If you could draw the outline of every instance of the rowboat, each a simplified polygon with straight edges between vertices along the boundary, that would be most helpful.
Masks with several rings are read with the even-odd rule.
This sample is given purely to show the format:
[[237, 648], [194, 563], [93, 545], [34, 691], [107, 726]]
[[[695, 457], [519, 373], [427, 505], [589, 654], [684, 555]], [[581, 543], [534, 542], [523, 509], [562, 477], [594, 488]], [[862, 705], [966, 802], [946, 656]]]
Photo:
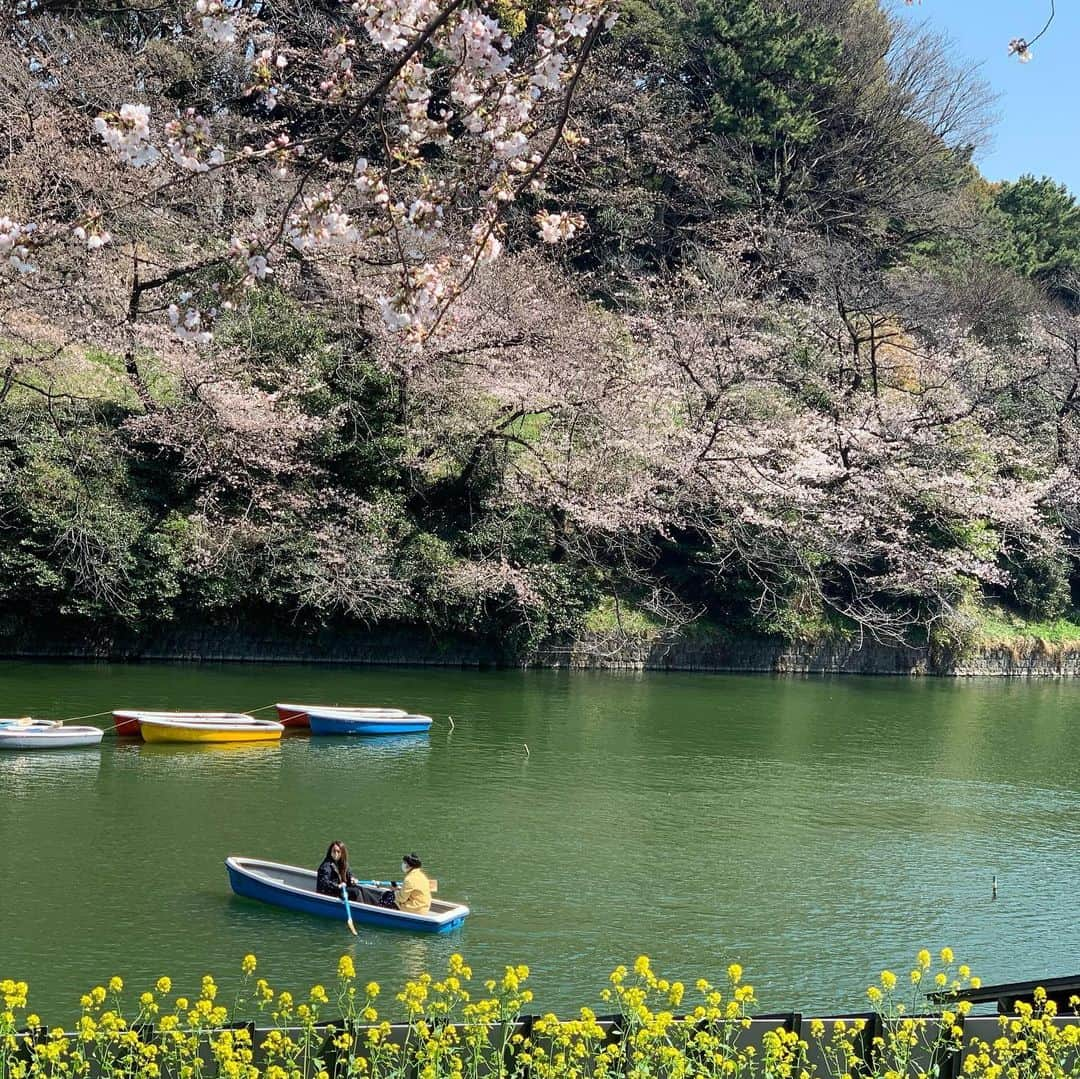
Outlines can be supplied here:
[[398, 709], [375, 707], [348, 707], [282, 703], [275, 704], [279, 722], [286, 726], [309, 727], [309, 714], [312, 709], [319, 711], [328, 707], [335, 711], [353, 713], [366, 716], [403, 717], [409, 714], [403, 710]]
[[420, 715], [368, 715], [345, 709], [310, 707], [308, 712], [309, 722], [313, 735], [369, 735], [414, 733], [427, 731], [432, 723], [431, 717]]
[[0, 750], [38, 750], [80, 747], [98, 745], [101, 741], [104, 733], [102, 729], [90, 726], [65, 726], [56, 724], [42, 725], [31, 723], [29, 724], [0, 727]]
[[176, 718], [144, 713], [139, 716], [139, 723], [142, 736], [145, 741], [154, 743], [167, 742], [195, 743], [252, 742], [276, 740], [281, 738], [283, 727], [280, 723], [246, 716], [236, 719]]
[[0, 718], [0, 729], [6, 728], [33, 729], [45, 729], [57, 727], [61, 725], [61, 721], [57, 720], [40, 720], [27, 716], [16, 718]]
[[[316, 889], [317, 872], [305, 868], [245, 857], [229, 856], [225, 862], [233, 893], [287, 909], [343, 921], [348, 920], [345, 905], [341, 898], [319, 894]], [[422, 914], [381, 907], [358, 901], [350, 901], [349, 906], [354, 922], [420, 932], [443, 933], [460, 927], [470, 912], [466, 905], [433, 899], [429, 912]]]
[[243, 713], [213, 712], [183, 712], [132, 710], [114, 710], [112, 714], [116, 733], [119, 736], [138, 736], [142, 718], [153, 717], [169, 719], [180, 719], [192, 722], [215, 722], [226, 721], [238, 723], [252, 723], [256, 721], [250, 716]]

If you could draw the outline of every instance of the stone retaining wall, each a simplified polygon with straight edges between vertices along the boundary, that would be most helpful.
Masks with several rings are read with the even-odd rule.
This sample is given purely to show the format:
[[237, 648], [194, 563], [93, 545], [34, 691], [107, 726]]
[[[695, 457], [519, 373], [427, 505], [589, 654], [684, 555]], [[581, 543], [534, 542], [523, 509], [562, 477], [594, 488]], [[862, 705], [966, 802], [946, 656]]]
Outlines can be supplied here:
[[908, 675], [928, 672], [927, 650], [892, 648], [865, 641], [861, 645], [850, 643], [794, 643], [762, 638], [735, 637], [685, 638], [652, 641], [628, 640], [611, 637], [586, 637], [568, 647], [543, 649], [538, 657], [536, 665], [577, 669], [601, 668], [731, 672], [899, 674]]
[[693, 633], [670, 639], [649, 640], [611, 635], [591, 635], [569, 644], [544, 647], [526, 664], [491, 643], [463, 637], [435, 637], [418, 629], [322, 631], [316, 634], [241, 626], [168, 627], [140, 639], [29, 631], [9, 621], [0, 623], [0, 653], [1, 657], [96, 659], [112, 661], [167, 660], [269, 662], [313, 662], [426, 666], [502, 667], [527, 666], [574, 669], [652, 670], [810, 674], [847, 673], [855, 674], [1032, 677], [1080, 677], [1080, 652], [1061, 651], [1035, 640], [1020, 648], [995, 647], [956, 664], [932, 662], [928, 649], [887, 647], [871, 641], [795, 643], [772, 639]]

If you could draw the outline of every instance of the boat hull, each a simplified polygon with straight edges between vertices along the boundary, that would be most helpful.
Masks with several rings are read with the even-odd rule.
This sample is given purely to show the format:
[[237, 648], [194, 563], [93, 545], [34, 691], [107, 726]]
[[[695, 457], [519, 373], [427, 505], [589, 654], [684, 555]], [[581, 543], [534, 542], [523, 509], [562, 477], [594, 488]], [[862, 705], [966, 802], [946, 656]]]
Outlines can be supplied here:
[[307, 711], [296, 705], [284, 704], [276, 704], [277, 721], [287, 727], [295, 727], [300, 728], [309, 726], [308, 715]]
[[401, 709], [358, 706], [333, 706], [286, 703], [276, 703], [276, 709], [279, 722], [286, 726], [309, 727], [309, 716], [312, 710], [325, 714], [330, 713], [369, 718], [381, 717], [392, 718], [404, 718], [409, 714]]
[[343, 713], [310, 711], [309, 718], [312, 735], [381, 735], [419, 733], [429, 731], [432, 721], [430, 717], [417, 715], [408, 715], [401, 717], [351, 715]]
[[138, 713], [131, 711], [113, 711], [112, 716], [116, 735], [124, 737], [137, 737], [139, 733]]
[[99, 728], [84, 726], [75, 726], [71, 727], [58, 726], [43, 728], [0, 728], [0, 750], [41, 750], [85, 747], [100, 745], [104, 732]]
[[173, 720], [184, 720], [193, 723], [210, 723], [222, 721], [238, 724], [251, 724], [257, 722], [254, 718], [244, 713], [208, 712], [171, 712], [147, 710], [114, 710], [112, 714], [115, 730], [118, 736], [139, 736], [141, 724], [144, 718], [153, 718]]
[[140, 721], [141, 733], [144, 740], [153, 743], [171, 743], [204, 744], [275, 741], [281, 739], [282, 729], [281, 724], [273, 723], [232, 724], [196, 723], [185, 724], [181, 721], [155, 721], [144, 716]]
[[[338, 898], [319, 894], [315, 890], [316, 872], [298, 867], [246, 858], [228, 857], [225, 862], [233, 892], [238, 895], [290, 910], [345, 922], [347, 915], [344, 902]], [[357, 901], [349, 902], [354, 923], [426, 933], [445, 933], [461, 927], [470, 912], [468, 906], [435, 900], [430, 913], [421, 915], [389, 908], [378, 907]]]

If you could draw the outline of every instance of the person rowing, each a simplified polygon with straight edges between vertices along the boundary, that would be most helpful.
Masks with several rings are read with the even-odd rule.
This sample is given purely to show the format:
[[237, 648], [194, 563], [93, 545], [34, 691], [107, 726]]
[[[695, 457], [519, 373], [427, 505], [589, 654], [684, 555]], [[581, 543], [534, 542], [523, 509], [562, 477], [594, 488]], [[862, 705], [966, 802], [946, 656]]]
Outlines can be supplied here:
[[362, 890], [349, 868], [347, 847], [342, 841], [332, 841], [329, 846], [323, 861], [318, 867], [316, 889], [321, 894], [341, 897], [343, 885], [347, 888], [348, 899], [360, 900]]

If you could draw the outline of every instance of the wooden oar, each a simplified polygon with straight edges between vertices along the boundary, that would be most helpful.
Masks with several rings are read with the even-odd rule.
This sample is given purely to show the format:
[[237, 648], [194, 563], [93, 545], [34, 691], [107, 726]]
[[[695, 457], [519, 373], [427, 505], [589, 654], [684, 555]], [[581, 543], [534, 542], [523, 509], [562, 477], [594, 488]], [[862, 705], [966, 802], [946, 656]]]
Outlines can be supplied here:
[[344, 903], [347, 919], [348, 930], [355, 936], [357, 932], [353, 923], [350, 902], [349, 902], [347, 886], [342, 883], [341, 888], [342, 896]]

